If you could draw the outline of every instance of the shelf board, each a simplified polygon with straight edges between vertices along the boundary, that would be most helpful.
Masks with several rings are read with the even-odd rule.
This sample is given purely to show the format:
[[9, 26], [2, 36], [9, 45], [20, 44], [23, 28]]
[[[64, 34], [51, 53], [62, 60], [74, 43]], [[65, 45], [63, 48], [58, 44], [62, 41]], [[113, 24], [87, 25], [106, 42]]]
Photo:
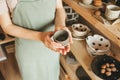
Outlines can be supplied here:
[[65, 75], [66, 75], [63, 69], [60, 67], [60, 80], [65, 80]]
[[120, 23], [117, 23], [117, 24], [106, 26], [105, 27], [115, 35], [119, 38], [117, 39], [120, 39]]
[[66, 57], [61, 55], [60, 60], [61, 63], [64, 68], [69, 76], [70, 76], [71, 80], [79, 80], [76, 75], [76, 73], [75, 73], [77, 68], [79, 68], [77, 67], [81, 65], [78, 63], [74, 64], [70, 64], [66, 62], [65, 58]]
[[73, 54], [79, 62], [84, 69], [90, 77], [92, 80], [103, 80], [101, 79], [95, 75], [92, 71], [90, 66], [91, 64], [92, 59], [93, 59], [88, 53], [86, 49], [86, 43], [83, 39], [82, 41], [74, 41], [72, 45], [71, 46], [71, 50], [73, 53]]
[[60, 80], [71, 80], [69, 76], [67, 76], [69, 75], [65, 73], [62, 67], [60, 67]]
[[[91, 9], [85, 8], [81, 6], [78, 4], [79, 0], [63, 0], [63, 1], [76, 11], [79, 15], [80, 13], [80, 17], [81, 16], [88, 22], [93, 26], [94, 26], [94, 29], [98, 31], [96, 32], [99, 32], [105, 36], [110, 40], [113, 42], [115, 42], [113, 43], [119, 47], [120, 45], [120, 44], [119, 45], [117, 44], [120, 43], [120, 40], [119, 38], [118, 40], [118, 36], [120, 38], [120, 32], [119, 29], [116, 33], [113, 28], [110, 27], [120, 26], [120, 24], [109, 26], [107, 26], [103, 24], [94, 17], [93, 17]], [[119, 32], [119, 36], [118, 34]]]
[[14, 41], [16, 39], [12, 37], [9, 37], [7, 34], [5, 40], [0, 40], [0, 45], [3, 44]]

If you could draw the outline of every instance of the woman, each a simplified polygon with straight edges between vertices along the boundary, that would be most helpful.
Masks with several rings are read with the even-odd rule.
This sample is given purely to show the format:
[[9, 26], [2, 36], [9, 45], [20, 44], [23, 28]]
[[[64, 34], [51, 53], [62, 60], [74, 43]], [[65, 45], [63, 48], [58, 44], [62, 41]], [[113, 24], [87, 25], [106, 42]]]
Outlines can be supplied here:
[[[59, 80], [59, 59], [60, 53], [65, 55], [70, 49], [70, 44], [65, 47], [58, 43], [53, 42], [50, 37], [56, 30], [64, 29], [68, 31], [70, 33], [68, 29], [65, 26], [65, 12], [62, 5], [62, 1], [60, 0], [7, 0], [7, 4], [6, 4], [5, 0], [0, 0], [0, 21], [2, 29], [7, 33], [16, 37], [15, 43], [16, 47], [16, 57], [21, 74], [22, 78], [22, 80]], [[8, 10], [12, 16], [12, 22], [11, 19]], [[71, 35], [70, 36], [70, 42], [71, 43], [72, 42]], [[7, 7], [7, 5], [9, 8], [9, 11]], [[55, 20], [55, 24], [54, 26], [54, 22]]]

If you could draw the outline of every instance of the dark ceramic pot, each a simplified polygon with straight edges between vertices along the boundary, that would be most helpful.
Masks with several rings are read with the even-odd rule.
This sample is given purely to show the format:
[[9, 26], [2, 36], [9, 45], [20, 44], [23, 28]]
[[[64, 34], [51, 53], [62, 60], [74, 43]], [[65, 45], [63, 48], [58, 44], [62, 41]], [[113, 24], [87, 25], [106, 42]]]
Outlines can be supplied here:
[[[120, 62], [114, 58], [110, 56], [105, 55], [102, 55], [98, 56], [94, 57], [94, 58], [91, 64], [91, 68], [92, 70], [96, 75], [104, 80], [118, 80], [116, 79], [120, 78]], [[114, 63], [117, 70], [117, 71], [112, 73], [111, 76], [107, 76], [107, 75], [101, 73], [101, 66], [106, 63]]]

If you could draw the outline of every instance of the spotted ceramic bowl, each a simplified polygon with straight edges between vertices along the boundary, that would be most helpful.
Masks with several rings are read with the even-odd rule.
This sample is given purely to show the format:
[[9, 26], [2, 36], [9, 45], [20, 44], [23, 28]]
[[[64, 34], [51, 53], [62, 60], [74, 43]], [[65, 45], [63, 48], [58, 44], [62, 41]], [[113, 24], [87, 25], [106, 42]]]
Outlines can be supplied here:
[[73, 37], [79, 37], [86, 36], [90, 31], [90, 30], [87, 26], [83, 24], [77, 23], [78, 24], [73, 24], [72, 27], [72, 33]]
[[86, 39], [87, 46], [86, 44], [88, 52], [88, 53], [92, 55], [101, 55], [108, 54], [110, 51], [110, 41], [102, 36], [97, 34], [96, 34], [92, 36], [88, 36]]

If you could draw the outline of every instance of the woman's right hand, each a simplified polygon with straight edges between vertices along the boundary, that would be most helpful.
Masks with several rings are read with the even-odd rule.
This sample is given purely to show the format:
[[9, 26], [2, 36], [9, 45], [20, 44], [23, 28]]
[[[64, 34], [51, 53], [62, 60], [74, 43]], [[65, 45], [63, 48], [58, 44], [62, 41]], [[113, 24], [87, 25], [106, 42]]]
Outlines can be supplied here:
[[62, 54], [66, 54], [66, 52], [63, 53], [63, 50], [66, 48], [59, 43], [54, 42], [51, 38], [51, 34], [52, 35], [55, 33], [51, 31], [52, 32], [43, 32], [42, 31], [41, 40], [45, 45], [45, 46], [54, 51], [58, 52]]

